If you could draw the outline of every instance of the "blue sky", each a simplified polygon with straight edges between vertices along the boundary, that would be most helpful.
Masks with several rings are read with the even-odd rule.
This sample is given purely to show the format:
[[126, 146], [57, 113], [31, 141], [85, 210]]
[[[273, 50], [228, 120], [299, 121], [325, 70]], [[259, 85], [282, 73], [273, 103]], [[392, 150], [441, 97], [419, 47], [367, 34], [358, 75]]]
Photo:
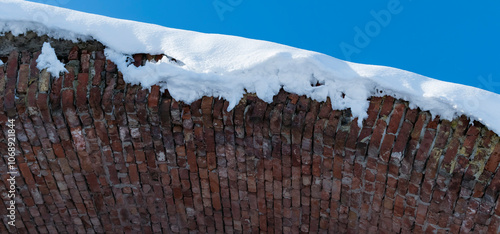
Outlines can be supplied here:
[[149, 1], [113, 0], [102, 1], [92, 0], [81, 1], [75, 0], [33, 0], [36, 2], [113, 17], [157, 24], [169, 27], [211, 33], [227, 34], [270, 41], [319, 52], [341, 59], [362, 63], [390, 66], [414, 72], [437, 79], [478, 87], [500, 94], [500, 1], [490, 0], [473, 2], [469, 1], [391, 0], [376, 1], [344, 0], [290, 0], [286, 1], [240, 0], [153, 0]]

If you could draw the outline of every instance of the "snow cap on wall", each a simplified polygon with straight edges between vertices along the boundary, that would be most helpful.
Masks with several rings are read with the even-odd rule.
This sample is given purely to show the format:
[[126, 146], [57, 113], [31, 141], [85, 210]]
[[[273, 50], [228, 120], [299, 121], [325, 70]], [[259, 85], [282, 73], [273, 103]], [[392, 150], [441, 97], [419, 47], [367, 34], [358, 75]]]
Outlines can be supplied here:
[[[155, 84], [168, 90], [175, 99], [189, 103], [204, 96], [222, 97], [230, 102], [229, 108], [235, 107], [245, 92], [254, 92], [263, 100], [271, 102], [274, 95], [282, 88], [286, 91], [311, 97], [322, 102], [329, 96], [335, 109], [351, 108], [353, 116], [358, 118], [359, 124], [367, 116], [368, 100], [371, 96], [389, 95], [409, 101], [413, 105], [449, 120], [463, 114], [484, 124], [496, 133], [500, 133], [500, 123], [497, 119], [500, 114], [500, 95], [476, 88], [437, 80], [394, 68], [353, 63], [337, 59], [323, 54], [269, 42], [216, 34], [207, 34], [175, 29], [149, 24], [117, 19], [19, 0], [0, 0], [0, 33], [12, 32], [15, 36], [29, 31], [59, 39], [78, 40], [94, 39], [105, 45], [107, 58], [116, 63], [126, 82], [142, 85], [147, 88]], [[158, 62], [146, 62], [145, 66], [139, 67], [130, 66], [129, 56], [136, 53], [164, 54], [174, 58], [179, 62], [174, 62], [166, 57]], [[54, 70], [61, 71], [60, 67]]]

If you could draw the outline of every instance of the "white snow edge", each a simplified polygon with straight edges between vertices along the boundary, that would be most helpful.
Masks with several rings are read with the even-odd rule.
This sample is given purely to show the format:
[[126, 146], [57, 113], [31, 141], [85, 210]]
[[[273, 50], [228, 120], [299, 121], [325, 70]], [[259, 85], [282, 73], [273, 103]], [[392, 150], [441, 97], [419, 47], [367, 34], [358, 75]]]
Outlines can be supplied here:
[[[237, 37], [214, 34], [207, 34], [168, 28], [156, 25], [117, 19], [19, 0], [0, 0], [0, 33], [11, 32], [16, 35], [32, 30], [39, 35], [45, 34], [56, 39], [81, 40], [95, 39], [105, 45], [107, 58], [116, 63], [126, 82], [140, 84], [147, 89], [156, 84], [162, 89], [168, 89], [171, 95], [177, 100], [189, 103], [204, 96], [222, 97], [230, 102], [230, 109], [237, 104], [245, 92], [254, 92], [263, 100], [271, 102], [274, 95], [282, 88], [286, 91], [310, 97], [319, 101], [325, 101], [327, 97], [331, 97], [333, 109], [342, 109], [351, 108], [353, 116], [358, 118], [358, 124], [367, 117], [368, 99], [372, 96], [390, 95], [394, 97], [409, 101], [413, 108], [417, 107], [443, 119], [451, 120], [463, 114], [473, 120], [477, 120], [498, 134], [500, 133], [500, 95], [476, 88], [437, 80], [394, 68], [353, 63], [337, 59], [326, 55], [274, 43]], [[156, 63], [147, 62], [145, 66], [137, 68], [127, 63], [127, 57], [134, 53], [165, 54], [176, 59], [182, 63], [174, 63], [165, 58]], [[318, 82], [323, 85], [315, 87], [310, 86]]]
[[47, 71], [51, 73], [54, 77], [58, 78], [60, 74], [64, 72], [68, 72], [64, 64], [59, 61], [56, 54], [54, 49], [50, 46], [50, 43], [46, 42], [42, 45], [42, 49], [41, 53], [37, 59], [36, 61], [37, 63], [37, 68], [40, 70], [47, 69]]

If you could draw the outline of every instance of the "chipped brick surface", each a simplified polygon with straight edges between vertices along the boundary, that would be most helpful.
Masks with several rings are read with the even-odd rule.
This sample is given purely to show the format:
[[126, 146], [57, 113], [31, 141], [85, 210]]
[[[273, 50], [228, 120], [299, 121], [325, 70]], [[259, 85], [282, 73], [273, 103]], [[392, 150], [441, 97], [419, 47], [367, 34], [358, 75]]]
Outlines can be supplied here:
[[[0, 233], [242, 233], [424, 233], [500, 233], [500, 173], [498, 167], [500, 160], [499, 137], [480, 124], [471, 124], [465, 115], [452, 121], [434, 118], [427, 112], [409, 108], [407, 102], [389, 97], [371, 97], [367, 118], [360, 127], [347, 110], [332, 110], [330, 99], [322, 103], [281, 90], [272, 103], [266, 103], [249, 93], [233, 110], [227, 111], [228, 102], [214, 97], [205, 97], [190, 104], [179, 102], [155, 85], [150, 90], [124, 83], [122, 75], [101, 51], [80, 50], [74, 46], [69, 53], [68, 75], [55, 78], [45, 71], [36, 70], [34, 60], [39, 53], [13, 51], [5, 65], [0, 66], [0, 115], [1, 119], [0, 154], [7, 155], [6, 117], [16, 118], [17, 149], [17, 166], [21, 173], [17, 180], [17, 227], [8, 226], [7, 219], [2, 218]], [[1, 217], [6, 215], [7, 159], [3, 157], [0, 167]], [[145, 59], [152, 60], [153, 55], [134, 55], [135, 66], [142, 66]]]

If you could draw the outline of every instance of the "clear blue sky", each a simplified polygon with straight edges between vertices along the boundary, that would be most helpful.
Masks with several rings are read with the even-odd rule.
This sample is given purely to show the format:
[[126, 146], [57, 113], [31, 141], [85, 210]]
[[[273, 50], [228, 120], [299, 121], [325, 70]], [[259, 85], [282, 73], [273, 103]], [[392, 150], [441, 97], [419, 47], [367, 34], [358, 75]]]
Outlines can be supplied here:
[[153, 0], [149, 1], [113, 0], [100, 1], [94, 0], [33, 0], [37, 2], [113, 17], [157, 24], [169, 27], [211, 33], [227, 34], [270, 41], [319, 52], [350, 61], [369, 64], [384, 65], [407, 70], [438, 79], [482, 88], [500, 94], [500, 1], [491, 0], [477, 1], [385, 0], [381, 1], [339, 0], [266, 0]]

